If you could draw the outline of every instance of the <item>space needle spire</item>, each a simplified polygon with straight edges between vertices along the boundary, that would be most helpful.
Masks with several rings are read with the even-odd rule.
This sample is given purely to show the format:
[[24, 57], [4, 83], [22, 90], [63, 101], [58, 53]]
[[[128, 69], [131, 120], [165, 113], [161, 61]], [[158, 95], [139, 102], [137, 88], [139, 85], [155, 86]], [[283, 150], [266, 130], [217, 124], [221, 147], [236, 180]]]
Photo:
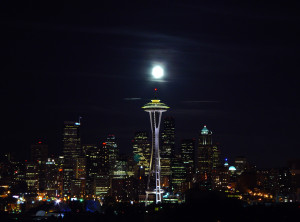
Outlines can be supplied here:
[[[155, 194], [156, 205], [157, 204], [162, 202], [162, 196], [163, 190], [161, 189], [160, 172], [161, 168], [160, 163], [159, 140], [159, 133], [162, 113], [166, 111], [169, 107], [158, 99], [157, 98], [157, 90], [155, 87], [155, 98], [150, 102], [146, 104], [142, 107], [145, 111], [149, 113], [152, 135], [152, 145], [150, 163], [147, 186], [145, 203], [147, 206], [149, 194]], [[154, 180], [150, 178], [154, 178]]]

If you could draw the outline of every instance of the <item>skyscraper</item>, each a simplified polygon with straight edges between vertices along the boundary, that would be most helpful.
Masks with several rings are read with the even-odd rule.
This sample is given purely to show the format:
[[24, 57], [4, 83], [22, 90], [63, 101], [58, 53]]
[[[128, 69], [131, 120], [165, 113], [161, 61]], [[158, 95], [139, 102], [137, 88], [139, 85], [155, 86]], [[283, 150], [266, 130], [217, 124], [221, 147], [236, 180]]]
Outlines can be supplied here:
[[80, 122], [66, 121], [64, 122], [63, 137], [63, 152], [65, 160], [65, 163], [69, 163], [70, 162], [81, 155], [82, 152], [81, 147], [80, 128]]
[[165, 117], [163, 121], [163, 126], [162, 137], [161, 135], [162, 140], [161, 153], [160, 151], [161, 157], [161, 175], [164, 187], [169, 187], [170, 185], [170, 178], [172, 173], [171, 170], [172, 160], [175, 154], [175, 121], [173, 117]]
[[27, 185], [29, 191], [32, 192], [37, 192], [39, 189], [39, 180], [38, 165], [36, 163], [26, 162], [25, 165], [26, 168], [25, 173], [25, 178]]
[[100, 150], [96, 145], [92, 144], [86, 144], [88, 145], [83, 145], [84, 153], [85, 151], [86, 161], [86, 168], [87, 178], [92, 179], [93, 179], [95, 175], [99, 174], [100, 170], [100, 166], [101, 162], [100, 157]]
[[74, 178], [73, 178], [71, 186], [72, 188], [71, 194], [74, 195], [83, 195], [85, 194], [86, 182], [86, 157], [82, 155], [78, 157], [75, 160]]
[[151, 156], [150, 149], [150, 144], [148, 136], [148, 133], [144, 131], [139, 131], [141, 132], [136, 132], [133, 140], [132, 141], [133, 149], [134, 159], [139, 167], [141, 166], [145, 169], [145, 173], [148, 174], [149, 173], [150, 159], [150, 154]]
[[59, 170], [58, 165], [55, 161], [55, 159], [48, 158], [48, 159], [45, 165], [45, 180], [46, 180], [45, 184], [46, 184], [45, 188], [45, 192], [50, 196], [55, 196], [59, 194], [59, 189], [58, 176]]
[[[162, 112], [165, 112], [169, 107], [163, 103], [161, 103], [159, 99], [155, 99], [150, 102], [146, 104], [142, 107], [145, 111], [149, 113], [152, 135], [152, 148], [151, 153], [150, 168], [147, 185], [146, 198], [145, 203], [147, 204], [149, 194], [155, 194], [155, 197], [156, 203], [160, 203], [162, 200], [162, 195], [161, 195], [163, 191], [161, 188], [161, 181], [160, 174], [161, 168], [160, 163], [159, 140], [159, 133], [161, 120]], [[154, 189], [152, 188], [150, 183], [151, 181], [151, 176], [154, 175], [154, 180], [155, 182]], [[152, 164], [152, 159], [154, 159], [154, 167]]]
[[63, 177], [63, 189], [65, 194], [70, 194], [71, 192], [71, 186], [72, 180], [75, 176], [76, 164], [76, 160], [82, 153], [81, 147], [80, 128], [80, 122], [66, 121], [64, 122], [63, 137], [63, 152], [64, 156]]
[[212, 189], [212, 185], [213, 173], [215, 173], [220, 164], [219, 158], [220, 156], [220, 152], [217, 146], [213, 144], [212, 139], [212, 131], [210, 131], [204, 126], [200, 133], [198, 146], [197, 161], [197, 169], [198, 181], [200, 182], [200, 186], [205, 189]]
[[86, 194], [94, 194], [93, 187], [94, 180], [99, 173], [100, 173], [101, 167], [101, 162], [100, 149], [94, 144], [87, 144], [82, 146], [86, 157]]
[[101, 175], [109, 175], [109, 148], [106, 143], [107, 142], [103, 142], [100, 146], [100, 171]]
[[36, 165], [38, 173], [38, 185], [39, 191], [44, 191], [46, 188], [46, 177], [45, 179], [46, 173], [46, 163], [48, 156], [48, 145], [43, 142], [42, 140], [38, 140], [38, 141], [31, 145], [31, 159], [32, 163]]
[[187, 177], [188, 181], [191, 181], [192, 178], [194, 173], [195, 173], [195, 163], [194, 165], [195, 159], [195, 140], [193, 139], [185, 139], [181, 141], [181, 155], [182, 161], [186, 169]]
[[182, 159], [180, 155], [176, 155], [173, 157], [172, 170], [172, 180], [171, 178], [172, 185], [172, 189], [174, 193], [181, 192], [181, 184], [186, 181], [186, 168], [184, 164], [183, 163]]
[[43, 142], [42, 140], [38, 140], [38, 141], [31, 145], [31, 161], [35, 162], [40, 161], [46, 162], [48, 157], [48, 145]]
[[[110, 148], [114, 148], [113, 141], [115, 140], [111, 141], [109, 139], [105, 139], [107, 140], [99, 145], [100, 149], [99, 151], [100, 163], [100, 171], [99, 173], [94, 175], [93, 186], [93, 194], [102, 197], [108, 195], [110, 190], [111, 190], [111, 179], [113, 171], [111, 171], [110, 161], [112, 162], [113, 159], [116, 159], [112, 155], [110, 160], [109, 157], [109, 150]], [[112, 144], [106, 142], [109, 140]], [[115, 153], [113, 152], [111, 151], [111, 153]]]
[[108, 162], [109, 174], [112, 176], [115, 169], [117, 165], [117, 160], [119, 153], [118, 144], [117, 146], [115, 135], [111, 134], [109, 134], [105, 142], [102, 144], [104, 145], [108, 152]]
[[163, 128], [162, 137], [161, 135], [162, 141], [161, 156], [164, 157], [170, 158], [174, 156], [175, 154], [175, 119], [172, 117], [165, 117], [163, 121]]

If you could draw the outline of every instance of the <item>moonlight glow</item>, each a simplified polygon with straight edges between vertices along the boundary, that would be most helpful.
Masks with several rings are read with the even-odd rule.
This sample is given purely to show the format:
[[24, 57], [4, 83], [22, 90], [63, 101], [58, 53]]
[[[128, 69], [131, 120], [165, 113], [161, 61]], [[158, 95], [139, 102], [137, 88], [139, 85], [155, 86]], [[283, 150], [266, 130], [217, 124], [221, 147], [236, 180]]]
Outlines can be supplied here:
[[160, 66], [154, 66], [152, 70], [152, 74], [154, 78], [158, 79], [163, 77], [164, 73], [164, 71], [162, 67]]

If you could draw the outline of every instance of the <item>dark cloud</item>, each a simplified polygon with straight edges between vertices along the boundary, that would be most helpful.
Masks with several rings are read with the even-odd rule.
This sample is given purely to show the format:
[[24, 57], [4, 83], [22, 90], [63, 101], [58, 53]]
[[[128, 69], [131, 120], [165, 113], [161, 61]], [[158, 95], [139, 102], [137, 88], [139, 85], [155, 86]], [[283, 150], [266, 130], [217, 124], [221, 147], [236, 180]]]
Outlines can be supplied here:
[[187, 100], [185, 101], [181, 101], [184, 103], [220, 103], [220, 101], [208, 101], [194, 100]]
[[124, 100], [129, 100], [130, 102], [130, 100], [134, 101], [137, 100], [141, 100], [141, 98], [136, 98], [132, 97], [134, 98], [124, 98]]

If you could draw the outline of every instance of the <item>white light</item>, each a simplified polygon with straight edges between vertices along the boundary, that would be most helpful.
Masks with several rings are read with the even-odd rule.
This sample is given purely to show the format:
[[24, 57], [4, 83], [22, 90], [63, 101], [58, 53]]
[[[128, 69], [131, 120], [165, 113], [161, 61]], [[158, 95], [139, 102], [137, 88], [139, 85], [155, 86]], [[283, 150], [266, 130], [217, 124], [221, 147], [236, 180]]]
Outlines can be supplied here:
[[164, 73], [164, 71], [162, 67], [160, 66], [154, 66], [152, 70], [152, 73], [153, 77], [158, 79], [159, 78], [163, 77]]
[[57, 204], [59, 204], [61, 201], [62, 200], [58, 199], [54, 202]]

